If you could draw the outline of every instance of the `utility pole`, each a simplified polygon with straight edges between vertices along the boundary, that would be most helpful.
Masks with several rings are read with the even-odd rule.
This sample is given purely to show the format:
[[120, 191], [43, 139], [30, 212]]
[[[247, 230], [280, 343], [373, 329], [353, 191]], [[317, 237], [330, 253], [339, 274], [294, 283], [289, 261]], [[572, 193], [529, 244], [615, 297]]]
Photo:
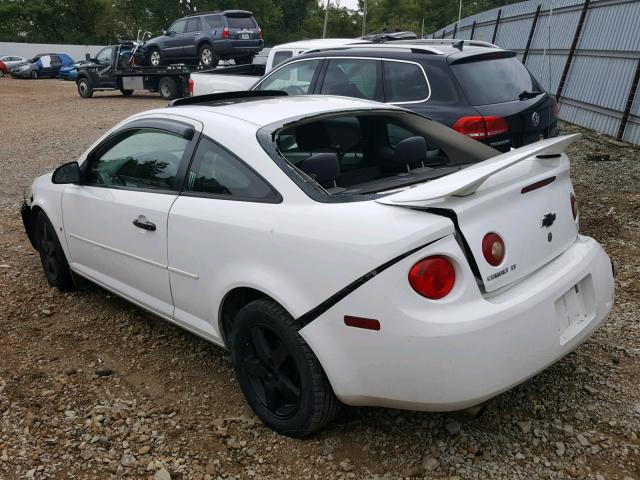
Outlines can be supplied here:
[[328, 16], [330, 4], [330, 0], [327, 0], [327, 2], [325, 14], [324, 25], [323, 30], [323, 34], [322, 38], [326, 38], [327, 27], [328, 23]]
[[461, 18], [462, 4], [462, 0], [460, 0], [459, 3], [459, 10], [458, 21], [459, 23]]
[[366, 34], [366, 28], [367, 8], [367, 0], [364, 0], [363, 11], [362, 30], [362, 36], [364, 37]]
[[424, 19], [423, 17], [422, 22], [421, 37], [419, 38], [423, 39], [424, 37]]

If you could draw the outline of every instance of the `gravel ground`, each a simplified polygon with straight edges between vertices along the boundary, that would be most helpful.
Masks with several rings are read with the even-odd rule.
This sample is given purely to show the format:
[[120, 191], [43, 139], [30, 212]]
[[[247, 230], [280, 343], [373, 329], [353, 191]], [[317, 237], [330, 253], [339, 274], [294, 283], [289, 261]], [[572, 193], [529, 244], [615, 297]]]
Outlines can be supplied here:
[[158, 479], [265, 478], [389, 478], [526, 479], [539, 478], [640, 479], [640, 327], [640, 150], [565, 124], [563, 131], [580, 131], [585, 135], [571, 150], [574, 182], [581, 205], [581, 231], [601, 241], [618, 266], [616, 307], [604, 327], [575, 352], [526, 383], [490, 401], [483, 415], [421, 413], [372, 408], [345, 408], [337, 420], [318, 435], [301, 441], [279, 436], [262, 426], [249, 410], [236, 383], [227, 353], [97, 288], [65, 295], [47, 286], [38, 258], [26, 239], [17, 212], [23, 193], [37, 173], [75, 158], [107, 128], [132, 113], [164, 105], [158, 97], [144, 94], [125, 99], [118, 93], [104, 92], [87, 101], [78, 97], [73, 83], [51, 80], [27, 81], [0, 79], [1, 172], [0, 215], [0, 479], [60, 478], [145, 478]]

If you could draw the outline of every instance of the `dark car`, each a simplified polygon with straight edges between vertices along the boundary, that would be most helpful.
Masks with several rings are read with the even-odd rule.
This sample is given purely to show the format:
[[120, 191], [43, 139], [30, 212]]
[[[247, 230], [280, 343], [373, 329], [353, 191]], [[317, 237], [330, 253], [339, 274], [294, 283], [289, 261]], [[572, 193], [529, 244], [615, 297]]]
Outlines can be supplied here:
[[[398, 105], [431, 118], [464, 134], [503, 151], [557, 135], [557, 105], [554, 98], [543, 90], [537, 81], [516, 57], [516, 53], [487, 44], [431, 45], [420, 40], [374, 45], [358, 45], [307, 53], [279, 66], [254, 86], [254, 90], [284, 90], [290, 95], [309, 94], [328, 94], [369, 99]], [[403, 132], [389, 132], [400, 142]]]
[[60, 69], [64, 66], [69, 66], [74, 64], [73, 59], [65, 54], [46, 53], [44, 54], [39, 54], [25, 63], [14, 68], [10, 72], [12, 77], [19, 78], [30, 78], [34, 79], [46, 77], [55, 78], [58, 74]]
[[163, 35], [149, 40], [145, 45], [149, 65], [156, 67], [172, 62], [191, 63], [198, 63], [207, 67], [216, 67], [220, 60], [234, 60], [236, 64], [245, 64], [252, 63], [254, 56], [263, 49], [262, 32], [251, 12], [242, 10], [225, 10], [227, 11], [203, 13], [182, 18], [174, 22]]

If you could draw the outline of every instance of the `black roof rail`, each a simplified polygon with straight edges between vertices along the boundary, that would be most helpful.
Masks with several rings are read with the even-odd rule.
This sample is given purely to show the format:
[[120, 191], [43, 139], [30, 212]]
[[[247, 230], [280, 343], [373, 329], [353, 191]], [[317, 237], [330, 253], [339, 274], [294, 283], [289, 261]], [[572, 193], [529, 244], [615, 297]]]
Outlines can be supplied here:
[[170, 102], [168, 106], [173, 107], [177, 106], [206, 104], [234, 100], [240, 101], [249, 99], [288, 96], [287, 92], [274, 90], [257, 90], [255, 91], [241, 91], [214, 93], [176, 99]]
[[227, 15], [254, 16], [253, 12], [246, 10], [225, 10], [221, 11], [217, 10], [215, 11], [208, 11], [196, 12], [186, 15], [181, 18], [186, 18], [195, 16], [206, 15], [214, 14]]
[[219, 11], [203, 11], [201, 12], [196, 12], [189, 14], [182, 18], [184, 18], [196, 16], [211, 14], [219, 14], [223, 12]]

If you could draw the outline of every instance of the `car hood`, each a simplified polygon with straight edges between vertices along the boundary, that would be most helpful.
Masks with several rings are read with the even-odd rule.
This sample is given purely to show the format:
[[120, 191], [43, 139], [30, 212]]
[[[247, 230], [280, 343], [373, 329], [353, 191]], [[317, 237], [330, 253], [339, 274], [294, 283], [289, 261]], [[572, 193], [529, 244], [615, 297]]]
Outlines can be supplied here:
[[147, 47], [155, 45], [159, 45], [161, 43], [161, 39], [165, 36], [163, 35], [155, 37], [154, 37], [145, 42], [144, 46]]

